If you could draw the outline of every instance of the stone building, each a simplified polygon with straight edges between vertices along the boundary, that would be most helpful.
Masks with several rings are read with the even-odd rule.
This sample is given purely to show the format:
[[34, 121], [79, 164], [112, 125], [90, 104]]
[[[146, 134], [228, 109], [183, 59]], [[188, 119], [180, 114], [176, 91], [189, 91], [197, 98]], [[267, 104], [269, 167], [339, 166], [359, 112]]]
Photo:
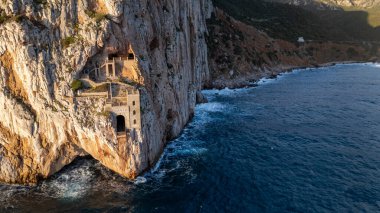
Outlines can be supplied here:
[[136, 86], [139, 82], [138, 67], [138, 61], [130, 45], [129, 47], [128, 54], [124, 56], [110, 55], [108, 57], [101, 66], [97, 66], [80, 80], [86, 83], [91, 89], [81, 92], [79, 95], [87, 97], [105, 96], [107, 100], [104, 111], [110, 112], [113, 116], [114, 119], [113, 124], [117, 134], [118, 140], [129, 137], [133, 137], [134, 130], [141, 130], [141, 118], [140, 93]]
[[103, 82], [107, 80], [114, 81], [122, 79], [128, 80], [134, 82], [140, 82], [140, 77], [138, 73], [138, 61], [132, 48], [129, 46], [127, 55], [120, 56], [118, 55], [109, 55], [107, 59], [102, 63], [97, 65], [89, 74], [94, 81], [99, 82]]
[[114, 123], [114, 126], [118, 135], [127, 132], [127, 134], [130, 130], [137, 129], [141, 129], [141, 116], [140, 95], [140, 91], [131, 86], [116, 83], [112, 83], [110, 86], [111, 94], [110, 92], [111, 97], [108, 97], [106, 106], [106, 110], [114, 114], [116, 119]]

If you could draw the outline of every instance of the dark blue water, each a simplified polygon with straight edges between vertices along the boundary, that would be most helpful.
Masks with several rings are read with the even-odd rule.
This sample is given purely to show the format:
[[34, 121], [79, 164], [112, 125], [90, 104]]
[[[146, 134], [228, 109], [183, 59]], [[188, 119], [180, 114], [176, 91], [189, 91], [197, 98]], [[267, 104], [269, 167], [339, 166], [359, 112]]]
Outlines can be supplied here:
[[263, 81], [255, 88], [235, 90], [204, 91], [211, 102], [197, 106], [195, 118], [179, 138], [169, 145], [157, 166], [135, 182], [129, 182], [107, 170], [94, 160], [88, 159], [79, 160], [52, 178], [35, 187], [0, 186], [0, 212], [50, 212], [54, 211], [65, 212], [77, 211], [88, 212], [380, 212], [380, 67], [372, 64], [360, 65], [356, 64], [298, 71], [281, 76], [276, 80]]

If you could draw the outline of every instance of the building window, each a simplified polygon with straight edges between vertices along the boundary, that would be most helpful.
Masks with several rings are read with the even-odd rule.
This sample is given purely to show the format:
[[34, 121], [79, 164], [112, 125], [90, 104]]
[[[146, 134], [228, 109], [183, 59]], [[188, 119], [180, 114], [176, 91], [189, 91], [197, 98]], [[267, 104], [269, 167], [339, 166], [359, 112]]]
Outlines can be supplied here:
[[133, 53], [129, 53], [128, 56], [129, 61], [130, 60], [134, 60], [135, 57]]
[[108, 72], [110, 73], [107, 73], [111, 76], [113, 76], [113, 65], [112, 64], [108, 64]]
[[135, 120], [132, 122], [135, 124], [137, 124], [137, 121]]
[[135, 101], [133, 101], [132, 104], [134, 107], [136, 105]]
[[133, 115], [136, 115], [136, 111], [134, 109], [133, 111]]

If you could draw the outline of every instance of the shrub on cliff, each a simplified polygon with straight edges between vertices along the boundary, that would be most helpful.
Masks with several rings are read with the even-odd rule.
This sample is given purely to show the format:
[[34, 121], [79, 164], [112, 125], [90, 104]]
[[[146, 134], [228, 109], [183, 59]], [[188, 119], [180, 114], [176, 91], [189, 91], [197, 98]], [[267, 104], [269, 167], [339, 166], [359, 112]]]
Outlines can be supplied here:
[[100, 13], [93, 11], [89, 10], [85, 10], [85, 13], [91, 18], [96, 19], [94, 20], [98, 23], [105, 19], [106, 18], [106, 14]]
[[33, 0], [34, 3], [40, 5], [46, 5], [48, 3], [47, 0]]
[[73, 91], [76, 91], [82, 88], [83, 88], [83, 84], [82, 81], [76, 79], [72, 81], [74, 82], [71, 83], [71, 87]]
[[109, 88], [110, 87], [108, 83], [104, 83], [104, 84], [91, 88], [88, 92], [94, 93], [103, 92], [107, 92]]
[[9, 19], [9, 18], [5, 13], [5, 12], [0, 9], [0, 24], [4, 23], [5, 21]]
[[76, 38], [74, 36], [71, 36], [67, 37], [61, 40], [61, 45], [62, 43], [63, 48], [67, 48], [68, 47], [72, 44], [76, 42]]
[[6, 13], [0, 10], [0, 24], [4, 24], [3, 23], [15, 21], [19, 23], [20, 22], [25, 18], [25, 16], [21, 14], [19, 15], [9, 16], [5, 14]]
[[104, 110], [96, 114], [100, 115], [98, 116], [103, 116], [107, 118], [111, 116], [111, 112], [107, 110]]
[[351, 48], [348, 48], [346, 52], [349, 58], [350, 57], [351, 58], [359, 56], [359, 53], [354, 48], [350, 47]]

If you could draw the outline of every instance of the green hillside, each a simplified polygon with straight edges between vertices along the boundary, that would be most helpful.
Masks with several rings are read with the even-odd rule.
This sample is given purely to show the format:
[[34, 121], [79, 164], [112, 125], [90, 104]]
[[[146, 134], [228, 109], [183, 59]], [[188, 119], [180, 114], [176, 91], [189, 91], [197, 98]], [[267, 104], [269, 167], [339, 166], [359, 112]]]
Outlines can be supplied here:
[[[373, 27], [379, 27], [380, 25], [380, 6], [378, 6], [376, 7], [367, 9], [364, 11], [368, 13], [368, 24]], [[363, 11], [363, 9], [361, 8], [347, 7], [349, 8], [342, 8], [346, 11]]]
[[252, 25], [266, 32], [271, 36], [275, 38], [280, 38], [292, 41], [301, 36], [305, 37], [306, 39], [319, 40], [344, 41], [380, 41], [380, 17], [379, 8], [372, 8], [369, 15], [368, 11], [362, 11], [356, 8], [341, 10], [310, 10], [292, 5], [270, 2], [266, 2], [259, 0], [214, 0], [214, 4], [235, 18]]

